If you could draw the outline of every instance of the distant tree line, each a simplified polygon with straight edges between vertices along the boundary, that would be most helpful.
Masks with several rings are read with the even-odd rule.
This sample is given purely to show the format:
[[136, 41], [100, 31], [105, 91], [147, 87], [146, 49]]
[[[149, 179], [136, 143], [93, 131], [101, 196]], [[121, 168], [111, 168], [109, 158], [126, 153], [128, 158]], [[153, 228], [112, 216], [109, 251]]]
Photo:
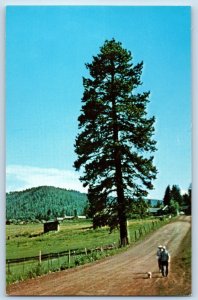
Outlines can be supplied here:
[[87, 205], [87, 198], [86, 194], [75, 191], [52, 187], [46, 186], [40, 186], [42, 187], [33, 188], [26, 190], [18, 192], [11, 192], [6, 194], [6, 219], [9, 220], [11, 219], [31, 221], [38, 220], [48, 220], [53, 219], [57, 217], [63, 217], [66, 215], [70, 216], [79, 215], [84, 215]]
[[178, 185], [173, 185], [171, 188], [170, 185], [168, 185], [165, 191], [165, 192], [163, 200], [164, 207], [166, 204], [169, 208], [170, 213], [176, 214], [175, 213], [178, 211], [186, 210], [184, 211], [188, 214], [191, 214], [191, 191], [192, 191], [191, 186], [190, 184], [188, 191], [184, 194], [182, 194], [180, 189]]

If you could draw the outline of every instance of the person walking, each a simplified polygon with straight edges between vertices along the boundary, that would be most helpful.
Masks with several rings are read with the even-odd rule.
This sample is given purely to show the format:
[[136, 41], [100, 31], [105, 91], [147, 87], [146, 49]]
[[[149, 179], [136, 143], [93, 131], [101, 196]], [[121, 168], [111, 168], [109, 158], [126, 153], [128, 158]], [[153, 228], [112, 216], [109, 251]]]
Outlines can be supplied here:
[[162, 247], [164, 246], [160, 245], [158, 247], [157, 254], [156, 252], [158, 263], [159, 271], [160, 273], [162, 269], [161, 262], [161, 255]]
[[170, 255], [168, 251], [166, 250], [166, 246], [163, 246], [162, 249], [160, 256], [161, 261], [162, 275], [163, 277], [167, 277], [169, 272], [169, 271]]

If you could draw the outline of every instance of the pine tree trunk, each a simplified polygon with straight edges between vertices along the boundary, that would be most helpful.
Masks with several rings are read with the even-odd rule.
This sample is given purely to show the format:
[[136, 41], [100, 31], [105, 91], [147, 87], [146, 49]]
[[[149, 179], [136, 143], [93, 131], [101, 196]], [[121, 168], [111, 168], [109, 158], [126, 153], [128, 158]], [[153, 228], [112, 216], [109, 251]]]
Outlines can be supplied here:
[[[116, 111], [116, 103], [115, 98], [113, 95], [113, 88], [112, 91], [112, 105], [113, 125], [113, 135], [115, 148], [114, 152], [115, 170], [116, 168], [115, 176], [115, 180], [117, 189], [118, 207], [118, 213], [120, 232], [120, 247], [125, 246], [129, 244], [128, 238], [127, 223], [126, 212], [125, 203], [124, 192], [122, 175], [121, 160], [121, 153], [119, 143], [119, 132], [117, 116]], [[112, 72], [112, 88], [113, 86], [114, 78], [114, 74]]]
[[129, 244], [128, 235], [127, 225], [127, 221], [125, 217], [124, 219], [124, 215], [123, 217], [120, 221], [120, 246], [123, 247]]
[[[120, 235], [120, 245], [121, 247], [125, 246], [129, 244], [128, 237], [127, 221], [126, 214], [125, 201], [123, 188], [122, 183], [122, 182], [121, 163], [119, 155], [119, 153], [118, 153], [116, 162], [116, 178], [117, 188], [118, 206], [118, 215], [119, 219]], [[118, 158], [119, 156], [119, 160]]]

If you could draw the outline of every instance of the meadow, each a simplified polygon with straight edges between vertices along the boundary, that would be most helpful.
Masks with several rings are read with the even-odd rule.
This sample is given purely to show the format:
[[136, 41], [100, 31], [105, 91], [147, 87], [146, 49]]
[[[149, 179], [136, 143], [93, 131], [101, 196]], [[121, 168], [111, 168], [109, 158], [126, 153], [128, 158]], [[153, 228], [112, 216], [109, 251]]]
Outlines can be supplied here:
[[[43, 224], [36, 224], [6, 225], [6, 257], [7, 263], [6, 267], [7, 279], [7, 283], [11, 283], [15, 281], [22, 280], [30, 277], [34, 277], [48, 272], [61, 270], [90, 262], [116, 253], [125, 249], [119, 249], [119, 230], [114, 230], [110, 235], [108, 227], [104, 227], [93, 230], [91, 220], [66, 220], [60, 224], [60, 231], [53, 231], [43, 234]], [[156, 229], [168, 222], [170, 220], [159, 221], [159, 219], [146, 219], [144, 220], [134, 220], [128, 221], [128, 226], [130, 245], [134, 243]], [[31, 257], [33, 256], [37, 256], [38, 260], [30, 262], [26, 262], [25, 258]], [[11, 260], [20, 258], [25, 260], [21, 263], [13, 264]], [[39, 262], [39, 254], [46, 255], [47, 259]], [[61, 251], [67, 251], [66, 256], [61, 256]], [[56, 259], [53, 258], [53, 253], [58, 255]], [[84, 253], [82, 256], [82, 250]]]

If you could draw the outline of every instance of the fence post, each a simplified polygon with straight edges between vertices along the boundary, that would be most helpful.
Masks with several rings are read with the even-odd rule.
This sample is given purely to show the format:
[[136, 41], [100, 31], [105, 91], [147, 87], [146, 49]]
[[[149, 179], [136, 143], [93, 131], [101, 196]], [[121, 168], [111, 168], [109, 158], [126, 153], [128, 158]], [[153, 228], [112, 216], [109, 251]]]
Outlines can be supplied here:
[[76, 255], [76, 251], [73, 251], [73, 264], [75, 261]]
[[25, 257], [23, 260], [23, 273], [24, 275], [25, 263]]
[[68, 252], [68, 265], [70, 268], [70, 249]]
[[48, 256], [48, 273], [49, 271], [49, 267], [50, 269], [49, 263], [50, 265], [49, 258], [49, 253]]
[[60, 268], [60, 261], [59, 252], [58, 255], [58, 268]]
[[129, 221], [127, 219], [127, 236], [128, 242], [129, 244], [131, 240], [129, 228]]
[[39, 263], [41, 266], [41, 249], [39, 252]]

